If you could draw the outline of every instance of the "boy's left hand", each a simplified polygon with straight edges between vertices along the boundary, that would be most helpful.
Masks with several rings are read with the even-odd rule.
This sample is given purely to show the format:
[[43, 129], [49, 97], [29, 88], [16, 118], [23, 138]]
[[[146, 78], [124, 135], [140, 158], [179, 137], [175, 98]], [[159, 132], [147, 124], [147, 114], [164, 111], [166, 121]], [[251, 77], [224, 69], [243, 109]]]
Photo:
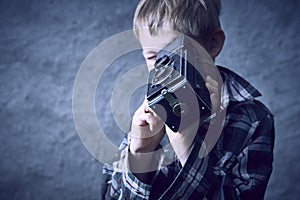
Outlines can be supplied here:
[[205, 84], [208, 90], [209, 90], [211, 103], [212, 103], [212, 108], [213, 112], [220, 108], [220, 102], [221, 94], [220, 87], [217, 81], [212, 78], [209, 75], [206, 79], [206, 84]]

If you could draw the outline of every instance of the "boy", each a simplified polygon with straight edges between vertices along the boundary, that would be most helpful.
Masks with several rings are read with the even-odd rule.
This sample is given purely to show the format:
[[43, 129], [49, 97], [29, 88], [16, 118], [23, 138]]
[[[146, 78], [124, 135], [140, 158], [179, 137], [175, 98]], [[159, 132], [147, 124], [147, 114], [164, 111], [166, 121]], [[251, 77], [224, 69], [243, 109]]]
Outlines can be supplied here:
[[[206, 78], [206, 86], [210, 92], [210, 96], [213, 107], [220, 107], [226, 114], [221, 134], [212, 151], [205, 157], [200, 157], [200, 150], [207, 127], [203, 124], [195, 123], [177, 133], [173, 133], [156, 114], [148, 106], [146, 101], [138, 108], [133, 117], [129, 141], [125, 140], [121, 146], [122, 151], [120, 160], [113, 167], [105, 166], [103, 172], [109, 175], [106, 195], [106, 199], [231, 199], [263, 199], [266, 188], [272, 169], [273, 156], [274, 134], [273, 116], [264, 105], [254, 99], [261, 94], [246, 81], [231, 71], [222, 67], [218, 67], [223, 80], [223, 85], [209, 77]], [[154, 65], [158, 51], [171, 42], [180, 34], [184, 34], [192, 38], [202, 45], [213, 60], [218, 56], [223, 46], [225, 37], [220, 25], [219, 18], [221, 5], [219, 0], [141, 0], [137, 8], [134, 19], [134, 27], [137, 38], [141, 44], [148, 68], [152, 69]], [[161, 147], [166, 137], [169, 140], [176, 159], [167, 165], [163, 164], [168, 157]]]

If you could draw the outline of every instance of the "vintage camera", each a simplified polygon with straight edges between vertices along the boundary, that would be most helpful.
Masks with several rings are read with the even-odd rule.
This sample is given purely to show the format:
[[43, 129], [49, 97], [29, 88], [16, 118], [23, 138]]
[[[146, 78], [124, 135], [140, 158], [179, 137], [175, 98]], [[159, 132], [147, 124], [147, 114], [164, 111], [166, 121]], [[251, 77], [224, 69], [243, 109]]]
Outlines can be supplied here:
[[[201, 123], [211, 115], [211, 104], [209, 92], [205, 86], [205, 82], [202, 77], [206, 77], [206, 72], [201, 67], [198, 60], [199, 56], [190, 40], [185, 35], [180, 35], [162, 50], [158, 52], [157, 58], [154, 69], [150, 71], [149, 75], [147, 93], [146, 99], [147, 99], [149, 107], [159, 116], [172, 131], [176, 132], [183, 129], [197, 120]], [[192, 63], [196, 64], [199, 66], [193, 66]]]

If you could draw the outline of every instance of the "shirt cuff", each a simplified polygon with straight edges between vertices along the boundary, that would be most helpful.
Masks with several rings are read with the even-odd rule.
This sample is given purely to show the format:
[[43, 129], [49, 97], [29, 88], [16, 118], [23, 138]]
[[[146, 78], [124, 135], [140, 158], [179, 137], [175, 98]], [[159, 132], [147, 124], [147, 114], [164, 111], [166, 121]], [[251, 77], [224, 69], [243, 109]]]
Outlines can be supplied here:
[[[128, 147], [123, 151], [124, 153], [124, 167], [122, 175], [123, 182], [125, 187], [125, 192], [130, 199], [149, 199], [150, 197], [150, 192], [152, 188], [151, 184], [147, 184], [139, 180], [133, 173], [130, 169], [129, 160], [130, 152]], [[158, 174], [159, 170], [155, 170], [157, 171], [151, 172], [152, 176], [152, 180], [151, 183], [153, 183], [155, 180]], [[153, 159], [161, 159], [156, 156], [155, 155]], [[153, 154], [156, 155], [156, 154], [157, 153]]]

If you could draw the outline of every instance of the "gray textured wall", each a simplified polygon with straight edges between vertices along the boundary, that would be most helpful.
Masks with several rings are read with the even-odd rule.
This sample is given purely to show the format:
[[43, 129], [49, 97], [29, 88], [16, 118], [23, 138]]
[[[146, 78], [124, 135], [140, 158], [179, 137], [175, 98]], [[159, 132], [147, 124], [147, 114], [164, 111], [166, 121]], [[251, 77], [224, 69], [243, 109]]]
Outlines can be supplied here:
[[[72, 93], [75, 77], [81, 63], [89, 52], [100, 42], [112, 35], [131, 28], [131, 21], [137, 0], [114, 1], [96, 0], [50, 1], [28, 0], [1, 0], [0, 5], [0, 133], [0, 153], [1, 157], [0, 172], [0, 199], [31, 199], [98, 199], [101, 175], [101, 164], [91, 156], [80, 141], [74, 126], [72, 111]], [[300, 30], [299, 11], [299, 1], [293, 0], [282, 1], [278, 0], [223, 0], [222, 21], [227, 37], [224, 50], [216, 63], [228, 66], [246, 78], [264, 94], [261, 100], [267, 104], [276, 116], [276, 140], [274, 169], [267, 192], [266, 199], [299, 199], [300, 195], [299, 184], [300, 168], [298, 147], [300, 143], [299, 139], [300, 101], [298, 94], [300, 88], [299, 47], [300, 42], [298, 34]], [[105, 130], [115, 134], [110, 137], [117, 144], [122, 133], [111, 120], [111, 115], [103, 113], [101, 108], [109, 102], [109, 89], [106, 96], [98, 95], [96, 104], [99, 118], [103, 122]], [[131, 61], [120, 60], [118, 68], [108, 71], [102, 86], [109, 87], [105, 80], [114, 79], [130, 68]]]

